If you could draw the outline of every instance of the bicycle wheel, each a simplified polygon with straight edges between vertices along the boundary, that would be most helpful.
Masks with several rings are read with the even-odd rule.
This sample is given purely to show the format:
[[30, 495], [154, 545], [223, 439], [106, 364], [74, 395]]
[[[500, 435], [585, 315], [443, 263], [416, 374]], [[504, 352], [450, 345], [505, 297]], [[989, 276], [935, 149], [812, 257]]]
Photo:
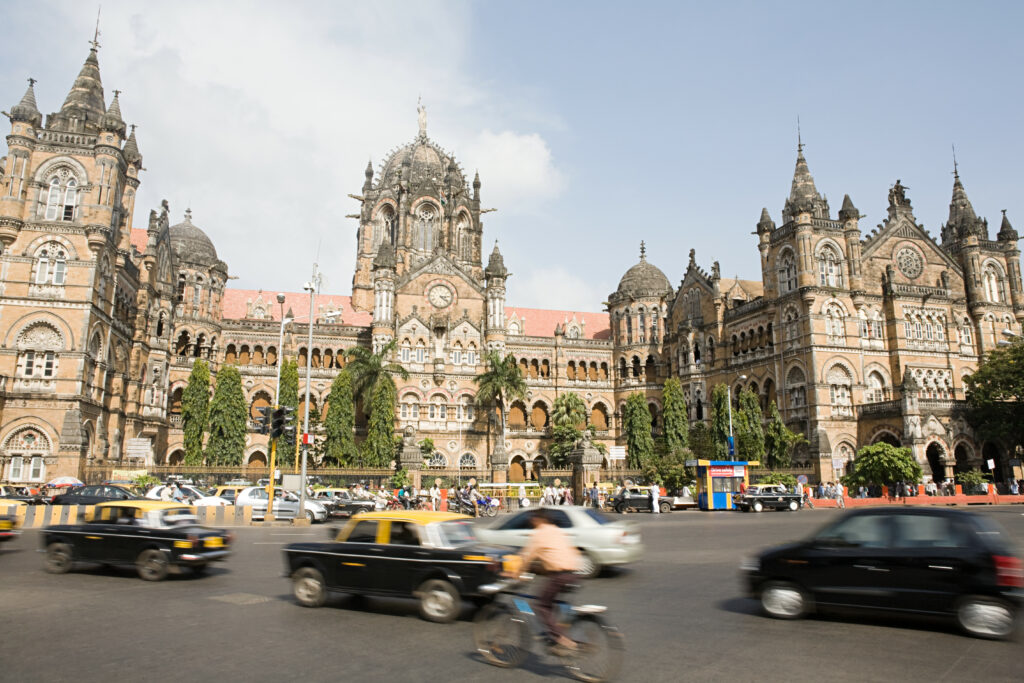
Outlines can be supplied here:
[[624, 638], [620, 632], [597, 615], [585, 614], [576, 616], [569, 628], [568, 635], [577, 645], [576, 651], [562, 658], [563, 664], [570, 676], [578, 680], [593, 683], [613, 680], [620, 672], [624, 651]]
[[475, 647], [488, 663], [504, 668], [514, 668], [522, 664], [528, 655], [529, 632], [526, 625], [522, 620], [516, 619], [514, 613], [505, 605], [493, 603], [481, 608], [474, 620], [473, 633]]

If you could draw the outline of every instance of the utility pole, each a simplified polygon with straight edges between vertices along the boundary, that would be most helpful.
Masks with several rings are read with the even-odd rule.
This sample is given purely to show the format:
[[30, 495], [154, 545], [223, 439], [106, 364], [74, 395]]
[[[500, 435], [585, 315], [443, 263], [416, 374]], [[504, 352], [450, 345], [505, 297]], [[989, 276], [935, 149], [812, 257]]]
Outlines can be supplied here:
[[[284, 314], [285, 294], [279, 293], [276, 298], [281, 310], [281, 322], [276, 361], [276, 384], [273, 411], [276, 414], [280, 406], [280, 388], [281, 366], [283, 359], [283, 338], [285, 326], [292, 320]], [[265, 521], [274, 521], [272, 506], [274, 495], [276, 458], [277, 437], [272, 435], [269, 462], [269, 482], [266, 490], [268, 495], [268, 506], [264, 517]]]
[[308, 324], [308, 341], [307, 346], [305, 400], [302, 442], [300, 492], [300, 498], [299, 515], [305, 515], [305, 507], [307, 487], [307, 459], [309, 447], [309, 409], [311, 382], [311, 363], [313, 343], [313, 331], [316, 293], [320, 286], [321, 276], [318, 270], [318, 264], [314, 263], [312, 277], [310, 281], [305, 284], [304, 289], [310, 292], [310, 306]]

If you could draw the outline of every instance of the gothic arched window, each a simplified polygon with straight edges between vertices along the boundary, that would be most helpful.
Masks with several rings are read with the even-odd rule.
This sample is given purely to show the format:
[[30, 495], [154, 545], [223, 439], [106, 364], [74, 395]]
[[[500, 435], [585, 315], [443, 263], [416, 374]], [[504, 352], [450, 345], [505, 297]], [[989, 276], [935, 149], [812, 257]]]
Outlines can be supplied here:
[[843, 286], [841, 258], [834, 248], [830, 245], [826, 245], [819, 250], [818, 255], [819, 281], [819, 286], [839, 287]]
[[779, 259], [778, 264], [778, 285], [780, 294], [784, 294], [796, 289], [797, 284], [796, 267], [792, 251], [786, 250]]
[[394, 244], [394, 213], [391, 205], [386, 205], [381, 208], [378, 214], [377, 220], [374, 225], [372, 240], [373, 240], [373, 248], [379, 246], [385, 239]]
[[459, 469], [475, 469], [477, 465], [476, 457], [471, 453], [465, 453], [460, 457], [459, 464]]
[[64, 285], [66, 279], [67, 261], [67, 251], [57, 243], [47, 243], [37, 254], [38, 259], [35, 283], [42, 284]]
[[867, 383], [868, 387], [865, 395], [866, 402], [871, 403], [882, 402], [888, 399], [888, 391], [885, 380], [879, 372], [876, 371], [869, 374]]
[[842, 415], [847, 416], [852, 415], [851, 388], [852, 382], [850, 374], [842, 365], [835, 365], [828, 371], [827, 380], [830, 390], [830, 397], [834, 415]]
[[51, 221], [57, 220], [58, 210], [58, 205], [60, 201], [60, 197], [61, 191], [59, 179], [55, 177], [50, 181], [46, 204], [45, 219]]
[[63, 221], [70, 221], [74, 220], [78, 194], [77, 189], [77, 183], [73, 177], [68, 182], [65, 191], [62, 218]]
[[470, 222], [468, 217], [465, 213], [461, 213], [457, 219], [456, 228], [456, 236], [459, 258], [467, 261], [472, 259], [472, 236], [469, 229]]
[[413, 248], [423, 251], [430, 251], [434, 248], [436, 227], [436, 215], [434, 207], [426, 203], [418, 209], [415, 227]]
[[990, 263], [985, 268], [983, 276], [984, 289], [986, 300], [992, 303], [1003, 303], [1002, 274], [995, 265]]
[[45, 476], [45, 458], [51, 455], [51, 449], [49, 439], [38, 429], [31, 427], [26, 427], [7, 439], [5, 450], [10, 459], [10, 463], [5, 478], [10, 482], [25, 481], [43, 481]]
[[833, 303], [826, 306], [825, 311], [825, 330], [829, 342], [839, 344], [844, 343], [845, 339], [845, 323], [843, 310], [838, 305]]
[[805, 375], [802, 369], [798, 367], [792, 367], [787, 374], [786, 379], [787, 388], [790, 395], [790, 403], [792, 408], [800, 407], [806, 405], [806, 391], [805, 384], [806, 380]]

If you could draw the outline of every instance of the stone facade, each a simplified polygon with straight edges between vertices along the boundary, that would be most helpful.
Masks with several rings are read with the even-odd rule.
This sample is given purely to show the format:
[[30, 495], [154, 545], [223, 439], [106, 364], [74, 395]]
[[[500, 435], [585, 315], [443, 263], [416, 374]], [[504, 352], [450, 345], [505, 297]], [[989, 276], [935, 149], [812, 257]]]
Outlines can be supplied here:
[[[1024, 309], [1016, 235], [1006, 218], [993, 241], [956, 176], [949, 218], [937, 243], [915, 220], [902, 183], [892, 186], [888, 219], [865, 237], [848, 196], [835, 220], [815, 187], [802, 151], [778, 229], [766, 209], [756, 227], [763, 272], [758, 280], [722, 279], [716, 262], [709, 273], [698, 266], [693, 251], [678, 289], [642, 252], [600, 313], [516, 308], [506, 305], [507, 267], [496, 242], [485, 264], [480, 177], [468, 180], [454, 157], [429, 138], [422, 108], [417, 136], [365, 171], [358, 215], [357, 258], [351, 296], [317, 295], [310, 348], [307, 293], [275, 293], [227, 288], [228, 266], [188, 211], [172, 226], [168, 203], [151, 212], [147, 228], [133, 229], [132, 218], [142, 159], [133, 130], [127, 137], [117, 92], [107, 108], [94, 47], [61, 109], [42, 122], [32, 85], [11, 112], [7, 155], [0, 164], [0, 481], [34, 481], [78, 473], [90, 462], [175, 464], [183, 457], [180, 402], [194, 359], [239, 366], [254, 424], [260, 407], [273, 404], [277, 364], [283, 356], [311, 362], [311, 410], [326, 412], [330, 384], [352, 346], [380, 349], [392, 339], [411, 379], [399, 383], [396, 429], [434, 440], [429, 467], [492, 470], [493, 477], [520, 480], [545, 461], [551, 408], [560, 392], [576, 391], [584, 400], [599, 443], [623, 443], [619, 419], [628, 394], [643, 391], [659, 431], [662, 384], [677, 375], [688, 392], [692, 421], [707, 419], [706, 397], [715, 383], [752, 388], [767, 401], [776, 399], [787, 423], [808, 434], [812, 448], [801, 455], [824, 480], [836, 477], [859, 445], [882, 439], [912, 445], [920, 461], [935, 472], [996, 459], [998, 476], [1009, 474], [1009, 460], [1001, 445], [983, 442], [959, 417], [964, 378], [1005, 328], [1019, 332]], [[514, 354], [527, 380], [528, 396], [507, 406], [504, 454], [495, 442], [499, 426], [475, 405], [475, 383], [488, 349]], [[265, 464], [268, 446], [253, 424], [243, 461]], [[298, 315], [279, 340], [280, 319], [289, 310]]]

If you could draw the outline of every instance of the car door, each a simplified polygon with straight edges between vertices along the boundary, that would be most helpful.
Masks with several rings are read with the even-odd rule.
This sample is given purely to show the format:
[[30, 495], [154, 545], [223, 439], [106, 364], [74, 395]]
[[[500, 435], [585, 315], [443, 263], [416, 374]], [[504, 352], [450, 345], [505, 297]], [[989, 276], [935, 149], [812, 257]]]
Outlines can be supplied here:
[[894, 607], [905, 610], [928, 612], [948, 612], [953, 610], [955, 601], [961, 592], [969, 574], [976, 570], [973, 561], [978, 551], [973, 546], [970, 530], [962, 519], [945, 514], [923, 514], [933, 512], [908, 510], [894, 515], [894, 545], [898, 555], [893, 560], [893, 578], [895, 585]]
[[788, 560], [790, 569], [797, 575], [802, 577], [801, 583], [813, 592], [818, 603], [869, 608], [889, 607], [895, 591], [892, 561], [895, 553], [892, 547], [892, 529], [891, 516], [886, 514], [862, 514], [848, 516], [820, 532], [806, 548], [803, 557]]
[[388, 525], [388, 529], [382, 530], [381, 541], [370, 548], [370, 553], [376, 556], [367, 564], [367, 572], [375, 578], [377, 589], [409, 595], [419, 584], [418, 578], [430, 563], [431, 551], [423, 547], [419, 526], [409, 521], [393, 520]]
[[80, 560], [100, 562], [108, 560], [116, 527], [115, 523], [118, 515], [118, 509], [105, 507], [94, 510], [92, 519], [86, 524], [81, 527], [83, 532], [77, 536], [78, 546], [75, 553]]
[[521, 547], [525, 546], [531, 534], [533, 528], [530, 519], [534, 513], [531, 509], [514, 515], [499, 526], [492, 535], [488, 533], [487, 537], [497, 544], [516, 547]]
[[380, 555], [371, 551], [379, 545], [377, 541], [380, 525], [377, 520], [361, 520], [355, 524], [344, 541], [338, 547], [336, 556], [332, 560], [336, 588], [357, 592], [374, 587], [367, 570], [369, 566], [376, 563], [376, 558]]
[[274, 514], [277, 518], [288, 519], [296, 518], [299, 514], [299, 501], [297, 497], [287, 492], [281, 491], [275, 491], [275, 497], [273, 509]]

